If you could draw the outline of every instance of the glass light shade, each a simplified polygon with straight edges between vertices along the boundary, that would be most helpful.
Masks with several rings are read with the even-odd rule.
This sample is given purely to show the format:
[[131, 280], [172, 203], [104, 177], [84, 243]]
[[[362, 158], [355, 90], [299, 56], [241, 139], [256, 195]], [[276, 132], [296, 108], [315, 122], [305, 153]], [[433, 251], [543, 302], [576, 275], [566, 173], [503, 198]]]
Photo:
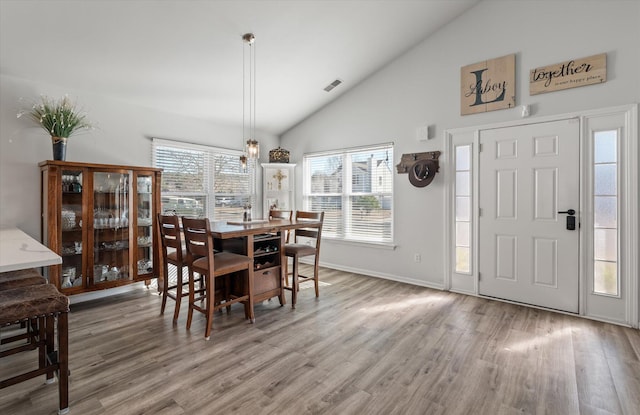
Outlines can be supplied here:
[[246, 172], [247, 168], [247, 156], [244, 154], [243, 154], [239, 157], [241, 169], [245, 172]]
[[248, 139], [246, 143], [246, 152], [249, 158], [258, 159], [259, 157], [259, 144], [256, 140], [252, 139]]

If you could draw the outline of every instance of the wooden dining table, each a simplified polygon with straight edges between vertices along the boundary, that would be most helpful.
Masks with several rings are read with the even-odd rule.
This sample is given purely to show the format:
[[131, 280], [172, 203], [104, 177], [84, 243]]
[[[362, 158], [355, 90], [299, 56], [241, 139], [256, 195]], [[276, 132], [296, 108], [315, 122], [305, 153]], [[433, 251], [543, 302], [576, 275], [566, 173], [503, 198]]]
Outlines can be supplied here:
[[[286, 232], [302, 228], [321, 227], [323, 222], [310, 220], [297, 220], [276, 219], [272, 220], [258, 220], [250, 222], [235, 222], [211, 221], [211, 231], [216, 249], [224, 251], [230, 251], [246, 255], [254, 260], [254, 269], [250, 276], [250, 280], [253, 285], [253, 304], [278, 296], [281, 305], [286, 304], [284, 293], [285, 269], [283, 265], [287, 259], [285, 252]], [[261, 244], [269, 240], [277, 243], [279, 254], [279, 263], [273, 266], [262, 269], [255, 263], [261, 254], [257, 252], [256, 247], [260, 248]]]

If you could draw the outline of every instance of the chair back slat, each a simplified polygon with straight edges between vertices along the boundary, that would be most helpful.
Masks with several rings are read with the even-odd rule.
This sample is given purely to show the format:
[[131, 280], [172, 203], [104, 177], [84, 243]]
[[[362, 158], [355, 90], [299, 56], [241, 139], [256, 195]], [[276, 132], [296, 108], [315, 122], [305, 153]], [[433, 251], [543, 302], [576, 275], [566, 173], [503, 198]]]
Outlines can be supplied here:
[[[280, 219], [291, 220], [293, 212], [290, 210], [277, 210], [273, 209], [269, 211], [269, 220], [278, 219]], [[289, 243], [290, 237], [290, 231], [286, 229], [285, 234], [285, 243]]]
[[269, 219], [280, 219], [291, 220], [293, 211], [287, 210], [275, 210], [273, 209], [269, 211]]
[[158, 216], [158, 222], [160, 226], [162, 241], [167, 247], [174, 248], [181, 248], [182, 245], [180, 229], [179, 217], [171, 215], [163, 215], [159, 213]]
[[297, 242], [299, 237], [311, 238], [315, 239], [316, 246], [316, 250], [319, 250], [321, 235], [322, 228], [324, 216], [324, 212], [316, 212], [300, 211], [296, 211], [296, 222], [313, 221], [319, 221], [320, 225], [316, 227], [302, 228], [295, 230], [295, 242]]
[[296, 232], [296, 236], [299, 237], [314, 238], [314, 239], [318, 237], [319, 230], [317, 229], [297, 229]]
[[210, 224], [208, 218], [201, 219], [197, 219], [182, 217], [183, 230], [184, 234], [187, 253], [191, 258], [195, 258], [208, 256], [213, 253], [213, 242], [210, 230]]

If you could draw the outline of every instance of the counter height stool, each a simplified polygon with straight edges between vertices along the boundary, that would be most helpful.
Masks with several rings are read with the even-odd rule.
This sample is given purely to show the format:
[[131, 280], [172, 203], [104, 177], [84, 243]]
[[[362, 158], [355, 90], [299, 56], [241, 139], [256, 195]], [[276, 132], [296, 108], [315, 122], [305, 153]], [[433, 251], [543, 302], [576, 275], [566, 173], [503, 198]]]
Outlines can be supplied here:
[[0, 291], [3, 290], [21, 287], [25, 286], [45, 284], [48, 281], [35, 269], [23, 269], [25, 270], [8, 271], [0, 273]]
[[[175, 308], [173, 318], [174, 323], [177, 321], [181, 305], [181, 299], [189, 295], [189, 291], [185, 288], [189, 286], [189, 281], [183, 277], [183, 268], [188, 265], [186, 261], [187, 255], [186, 249], [183, 247], [179, 217], [175, 215], [163, 215], [159, 212], [157, 221], [160, 231], [160, 237], [162, 244], [162, 249], [161, 253], [164, 275], [162, 294], [161, 314], [164, 314], [167, 298], [175, 299]], [[169, 263], [176, 267], [177, 280], [175, 284], [171, 284], [169, 277]], [[201, 278], [198, 292], [202, 293], [203, 287], [202, 280]]]
[[[269, 211], [269, 220], [280, 219], [291, 220], [293, 211], [289, 210], [277, 210], [273, 209]], [[288, 261], [285, 256], [285, 263], [283, 264], [284, 268], [284, 285], [288, 287], [289, 286], [288, 277]], [[286, 229], [285, 234], [285, 244], [289, 242], [290, 235], [290, 231]]]
[[[294, 242], [285, 245], [285, 256], [293, 258], [292, 287], [285, 286], [285, 289], [292, 290], [292, 307], [295, 308], [297, 300], [297, 293], [299, 290], [299, 284], [308, 281], [314, 281], [316, 297], [319, 297], [319, 281], [318, 277], [319, 271], [319, 259], [321, 236], [322, 227], [324, 216], [324, 212], [313, 212], [297, 211], [295, 216], [296, 222], [313, 221], [320, 221], [320, 226], [311, 226], [307, 228], [294, 229]], [[299, 274], [299, 257], [315, 255], [314, 263], [313, 276], [305, 276]], [[308, 245], [301, 242], [300, 238], [309, 238], [313, 240], [312, 244]]]
[[[37, 321], [37, 334], [26, 344], [22, 344], [0, 351], [0, 359], [18, 353], [38, 349], [39, 353], [39, 359], [38, 368], [4, 379], [0, 379], [0, 389], [46, 374], [47, 383], [53, 379], [54, 374], [58, 373], [59, 415], [69, 412], [68, 397], [68, 323], [69, 299], [50, 284], [38, 284], [0, 291], [0, 327], [2, 327], [24, 322], [28, 323]], [[54, 335], [55, 330], [54, 325], [57, 318], [58, 350], [55, 350]]]
[[[8, 271], [0, 273], [0, 291], [22, 287], [45, 284], [47, 283], [46, 279], [35, 269], [24, 269], [22, 270]], [[30, 342], [37, 342], [38, 323], [37, 318], [28, 322], [22, 320], [20, 323], [21, 328], [25, 329], [25, 332], [0, 339], [0, 345], [9, 343], [25, 339]]]
[[[209, 219], [193, 219], [182, 217], [182, 221], [187, 254], [187, 261], [189, 272], [189, 309], [186, 329], [190, 329], [194, 310], [202, 312], [206, 317], [205, 340], [209, 340], [212, 328], [213, 312], [221, 308], [230, 306], [235, 303], [242, 302], [245, 308], [245, 318], [254, 321], [253, 298], [252, 294], [253, 286], [253, 260], [247, 256], [222, 251], [215, 254]], [[246, 278], [234, 282], [233, 286], [243, 292], [231, 292], [229, 283], [225, 284], [225, 295], [218, 301], [216, 297], [216, 280], [222, 277], [237, 273], [244, 274]], [[204, 285], [205, 289], [203, 297], [195, 297], [194, 278], [195, 272], [204, 277]], [[199, 306], [196, 302], [204, 299], [204, 304]]]

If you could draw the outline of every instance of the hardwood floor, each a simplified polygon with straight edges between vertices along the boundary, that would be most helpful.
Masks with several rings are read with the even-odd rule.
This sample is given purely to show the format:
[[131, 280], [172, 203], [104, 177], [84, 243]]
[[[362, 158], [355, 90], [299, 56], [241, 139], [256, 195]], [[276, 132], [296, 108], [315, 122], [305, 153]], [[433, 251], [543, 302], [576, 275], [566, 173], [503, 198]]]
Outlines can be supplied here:
[[[233, 307], [231, 314], [215, 314], [211, 342], [203, 341], [204, 317], [196, 315], [190, 332], [185, 331], [186, 307], [182, 309], [177, 326], [172, 326], [172, 301], [163, 316], [159, 314], [162, 297], [144, 287], [106, 299], [72, 305], [70, 317], [70, 414], [211, 414], [220, 411], [245, 414], [640, 414], [640, 331], [544, 311], [321, 268], [320, 299], [315, 299], [312, 285], [300, 291], [297, 308], [280, 307], [277, 299], [256, 306], [256, 325], [246, 323], [242, 306]], [[34, 379], [0, 391], [0, 414], [54, 414], [57, 409], [57, 386], [43, 384], [45, 379]], [[13, 368], [36, 363], [36, 354], [24, 353], [0, 360], [0, 377], [5, 377]], [[231, 340], [219, 341], [215, 335], [224, 331]]]

